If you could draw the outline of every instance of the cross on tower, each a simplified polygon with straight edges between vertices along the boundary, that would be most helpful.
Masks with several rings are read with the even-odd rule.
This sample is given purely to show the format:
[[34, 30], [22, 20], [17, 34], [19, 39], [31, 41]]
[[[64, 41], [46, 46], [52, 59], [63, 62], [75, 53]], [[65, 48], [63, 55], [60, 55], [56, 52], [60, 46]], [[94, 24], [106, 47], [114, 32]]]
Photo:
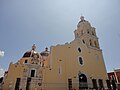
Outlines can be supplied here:
[[32, 50], [35, 51], [36, 47], [35, 43], [34, 45], [33, 43]]

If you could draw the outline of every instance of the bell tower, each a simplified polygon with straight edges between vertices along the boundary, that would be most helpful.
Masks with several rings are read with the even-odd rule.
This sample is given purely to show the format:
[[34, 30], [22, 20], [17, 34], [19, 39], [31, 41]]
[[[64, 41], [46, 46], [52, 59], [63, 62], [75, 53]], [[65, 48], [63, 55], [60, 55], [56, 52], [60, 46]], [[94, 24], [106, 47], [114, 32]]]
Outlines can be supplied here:
[[95, 48], [100, 49], [99, 46], [98, 37], [96, 36], [96, 32], [94, 27], [92, 27], [90, 23], [84, 19], [84, 16], [81, 16], [80, 19], [79, 24], [78, 22], [77, 28], [74, 32], [75, 36], [75, 40], [81, 40], [82, 42], [83, 43], [89, 47], [91, 47]]

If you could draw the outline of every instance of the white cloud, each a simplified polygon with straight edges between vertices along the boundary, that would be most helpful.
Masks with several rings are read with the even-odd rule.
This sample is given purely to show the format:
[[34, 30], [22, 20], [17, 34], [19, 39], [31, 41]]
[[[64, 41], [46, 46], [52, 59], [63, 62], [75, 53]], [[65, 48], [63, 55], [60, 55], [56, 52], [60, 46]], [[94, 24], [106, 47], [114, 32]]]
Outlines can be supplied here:
[[4, 51], [1, 51], [0, 49], [0, 57], [3, 57], [4, 55]]

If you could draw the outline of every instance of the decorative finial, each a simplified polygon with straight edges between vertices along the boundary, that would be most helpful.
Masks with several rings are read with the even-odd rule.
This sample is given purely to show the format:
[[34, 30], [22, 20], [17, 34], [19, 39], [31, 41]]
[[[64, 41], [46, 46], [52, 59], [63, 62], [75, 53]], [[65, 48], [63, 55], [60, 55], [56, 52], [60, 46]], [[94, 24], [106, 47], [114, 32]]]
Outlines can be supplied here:
[[80, 17], [81, 21], [84, 21], [84, 16], [82, 16]]
[[45, 51], [48, 51], [48, 48], [46, 46]]
[[34, 50], [35, 52], [36, 47], [35, 43], [34, 45], [33, 43], [32, 50]]

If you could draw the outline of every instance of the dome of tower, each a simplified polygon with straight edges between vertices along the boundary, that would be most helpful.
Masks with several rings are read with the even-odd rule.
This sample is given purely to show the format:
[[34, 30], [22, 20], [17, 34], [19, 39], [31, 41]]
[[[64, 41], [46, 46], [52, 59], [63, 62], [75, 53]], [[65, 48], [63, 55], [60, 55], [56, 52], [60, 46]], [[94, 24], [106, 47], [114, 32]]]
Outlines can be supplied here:
[[36, 55], [34, 54], [39, 55], [37, 52], [31, 50], [26, 52], [25, 52], [23, 56], [24, 57], [33, 57], [33, 55]]
[[39, 58], [39, 53], [35, 51], [36, 47], [34, 43], [32, 47], [32, 48], [33, 49], [24, 53], [23, 58], [26, 57], [33, 57], [33, 55], [37, 55]]
[[40, 53], [42, 57], [43, 56], [48, 56], [49, 54], [48, 48], [47, 47], [44, 49], [46, 50]]
[[81, 15], [80, 20], [77, 26], [79, 28], [82, 24], [83, 26], [83, 24], [87, 26], [91, 26], [89, 22], [84, 19], [84, 16], [82, 16]]

